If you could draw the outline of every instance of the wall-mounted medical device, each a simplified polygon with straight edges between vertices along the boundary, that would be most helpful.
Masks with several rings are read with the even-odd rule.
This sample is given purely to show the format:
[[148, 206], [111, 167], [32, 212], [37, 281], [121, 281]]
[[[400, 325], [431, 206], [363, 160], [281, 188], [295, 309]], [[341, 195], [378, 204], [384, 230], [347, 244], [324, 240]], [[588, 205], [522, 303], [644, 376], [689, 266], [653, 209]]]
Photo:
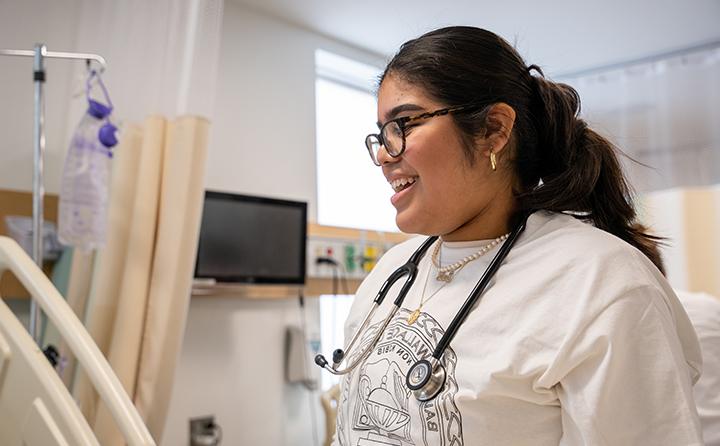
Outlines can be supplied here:
[[195, 279], [209, 279], [218, 283], [297, 284], [305, 284], [306, 257], [307, 203], [294, 201], [213, 191], [206, 191], [199, 240], [195, 272]]
[[294, 384], [301, 384], [311, 390], [313, 390], [317, 388], [319, 378], [318, 369], [311, 366], [315, 352], [308, 348], [308, 341], [303, 331], [300, 327], [292, 326], [286, 327], [285, 340], [285, 372], [287, 382]]

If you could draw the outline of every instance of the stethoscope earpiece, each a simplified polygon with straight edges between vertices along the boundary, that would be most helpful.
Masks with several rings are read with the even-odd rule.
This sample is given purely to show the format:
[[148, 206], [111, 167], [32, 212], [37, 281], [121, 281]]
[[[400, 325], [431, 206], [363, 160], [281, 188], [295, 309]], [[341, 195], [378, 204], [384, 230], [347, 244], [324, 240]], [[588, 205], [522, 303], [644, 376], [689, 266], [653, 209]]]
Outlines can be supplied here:
[[333, 361], [335, 364], [339, 364], [343, 359], [345, 355], [344, 351], [341, 349], [336, 349], [333, 353]]
[[[344, 358], [345, 354], [342, 349], [336, 349], [333, 353], [333, 361], [334, 365], [340, 364]], [[315, 355], [314, 361], [317, 365], [323, 368], [327, 368], [328, 362], [326, 358], [321, 354]], [[332, 368], [328, 370], [333, 370]]]
[[327, 360], [325, 359], [324, 355], [320, 354], [317, 354], [314, 359], [315, 364], [322, 368], [325, 368], [327, 364]]

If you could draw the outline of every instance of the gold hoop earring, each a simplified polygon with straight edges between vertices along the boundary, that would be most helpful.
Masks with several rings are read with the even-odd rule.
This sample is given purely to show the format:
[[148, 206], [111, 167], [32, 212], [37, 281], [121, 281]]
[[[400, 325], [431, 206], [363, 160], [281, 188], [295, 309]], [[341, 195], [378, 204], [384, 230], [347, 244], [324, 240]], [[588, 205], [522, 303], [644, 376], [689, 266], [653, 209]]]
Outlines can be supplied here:
[[495, 153], [494, 153], [491, 148], [490, 157], [490, 159], [491, 167], [493, 171], [496, 171], [497, 166], [496, 157]]

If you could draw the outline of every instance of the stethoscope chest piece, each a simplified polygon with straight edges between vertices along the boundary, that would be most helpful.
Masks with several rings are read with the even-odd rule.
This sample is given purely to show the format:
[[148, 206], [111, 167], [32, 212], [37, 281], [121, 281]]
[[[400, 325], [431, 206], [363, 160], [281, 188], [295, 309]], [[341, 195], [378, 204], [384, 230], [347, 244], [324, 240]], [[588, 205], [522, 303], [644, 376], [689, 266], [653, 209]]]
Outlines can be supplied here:
[[428, 401], [436, 397], [445, 384], [446, 378], [445, 368], [434, 357], [429, 360], [425, 359], [416, 362], [409, 370], [406, 377], [406, 383], [408, 387], [419, 401]]

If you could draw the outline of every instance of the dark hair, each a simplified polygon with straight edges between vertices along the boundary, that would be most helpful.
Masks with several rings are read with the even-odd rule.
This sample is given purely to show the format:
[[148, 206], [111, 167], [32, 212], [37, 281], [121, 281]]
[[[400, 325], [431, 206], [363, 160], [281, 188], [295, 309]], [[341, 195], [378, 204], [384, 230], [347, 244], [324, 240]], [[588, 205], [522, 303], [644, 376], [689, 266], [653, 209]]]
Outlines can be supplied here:
[[[666, 245], [666, 239], [658, 237], [649, 236], [649, 237], [640, 241], [645, 243], [645, 249], [641, 249], [650, 259], [652, 262], [662, 274], [663, 276], [667, 276], [660, 249], [660, 245]], [[641, 223], [633, 223], [632, 228], [636, 231], [645, 234], [651, 234], [651, 230]]]
[[524, 213], [541, 209], [569, 213], [632, 244], [653, 260], [651, 247], [661, 240], [632, 225], [636, 216], [629, 187], [617, 157], [618, 149], [606, 139], [588, 127], [584, 120], [579, 118], [580, 98], [571, 86], [546, 80], [541, 69], [535, 65], [527, 66], [517, 51], [498, 35], [479, 28], [459, 26], [437, 29], [405, 43], [389, 63], [380, 79], [380, 84], [389, 75], [419, 86], [430, 96], [449, 107], [471, 104], [479, 105], [473, 112], [451, 114], [460, 131], [469, 160], [474, 160], [474, 142], [477, 136], [497, 130], [496, 124], [488, 120], [487, 112], [493, 104], [503, 102], [515, 109], [516, 117], [510, 141], [512, 150], [507, 160], [512, 162], [518, 182], [515, 190], [518, 206], [515, 218]]

